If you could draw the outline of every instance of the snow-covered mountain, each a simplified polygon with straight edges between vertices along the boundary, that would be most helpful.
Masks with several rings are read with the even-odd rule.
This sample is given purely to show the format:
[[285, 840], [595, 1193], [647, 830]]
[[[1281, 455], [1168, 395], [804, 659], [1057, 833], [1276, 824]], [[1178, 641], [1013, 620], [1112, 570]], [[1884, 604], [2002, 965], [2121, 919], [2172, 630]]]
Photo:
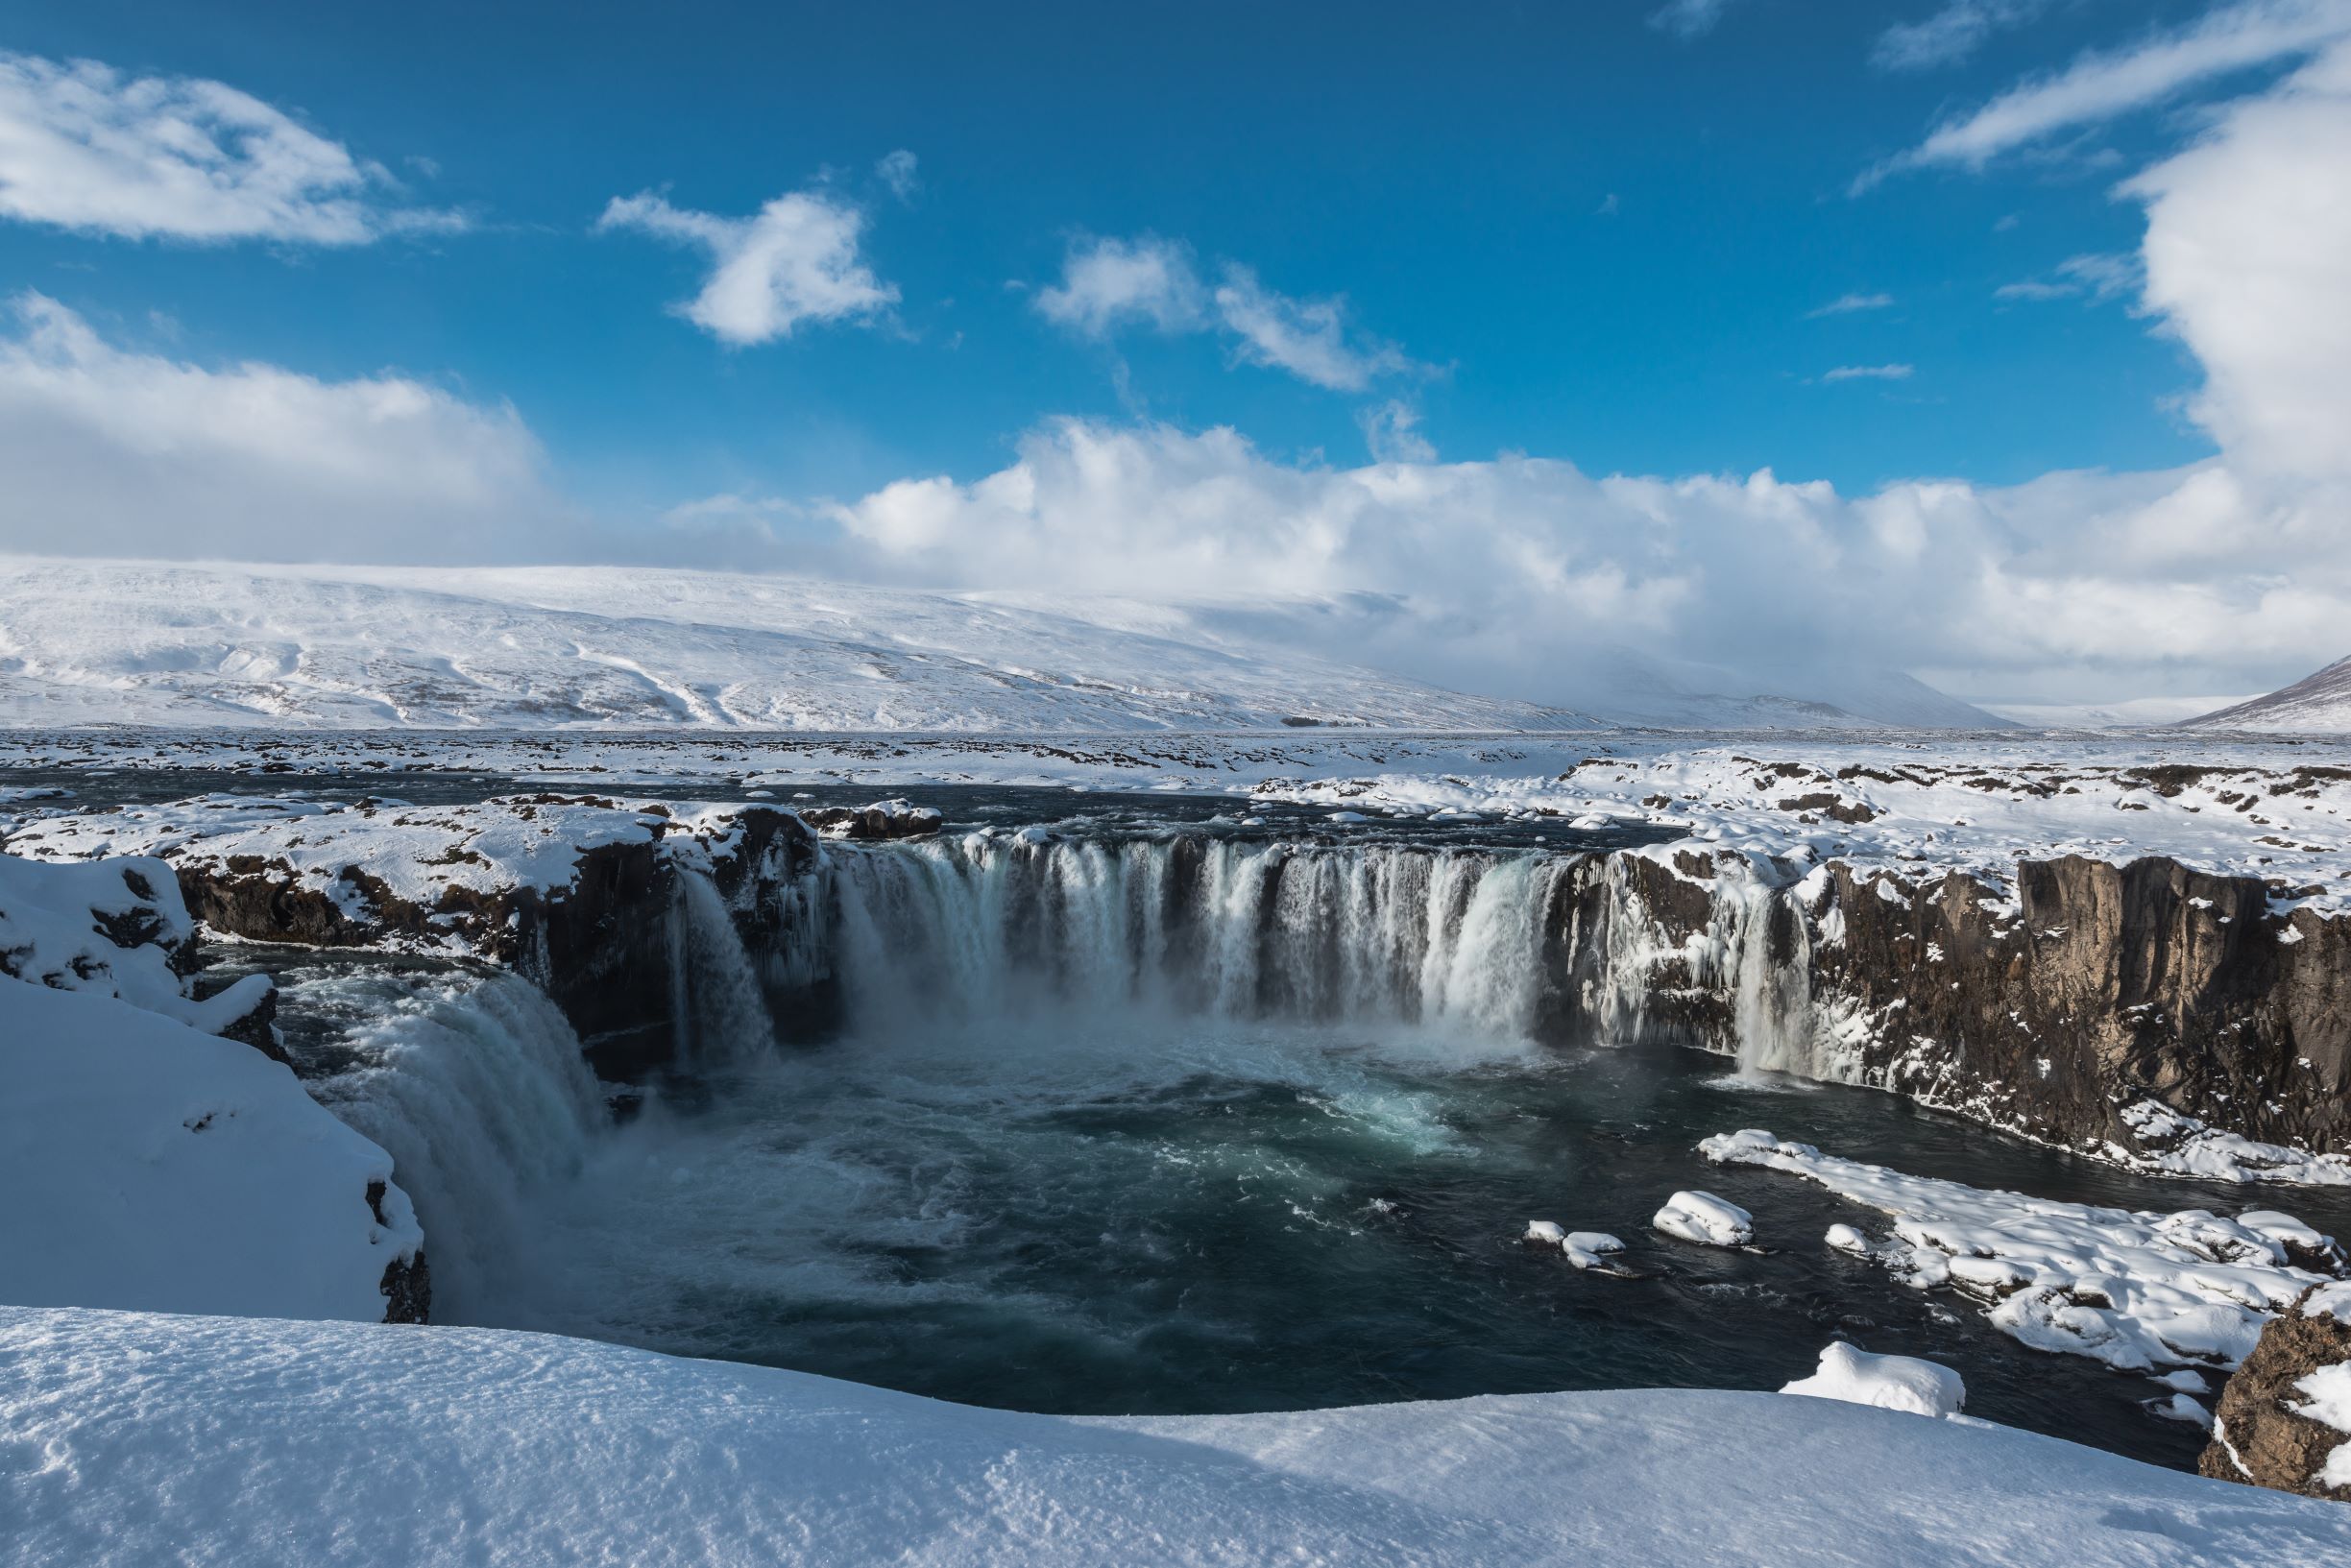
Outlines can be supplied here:
[[23, 559], [0, 561], [0, 722], [39, 725], [100, 722], [341, 727], [739, 727], [776, 730], [1004, 732], [1248, 729], [1311, 723], [1448, 730], [1553, 730], [1597, 727], [1576, 712], [1465, 695], [1305, 656], [1220, 647], [1203, 639], [1098, 625], [1078, 615], [970, 594], [853, 586], [779, 577], [609, 567], [437, 569], [150, 564]]
[[1615, 650], [1557, 664], [1558, 706], [1466, 694], [1310, 652], [1351, 649], [1315, 605], [1268, 600], [1247, 608], [875, 587], [780, 576], [612, 567], [421, 568], [174, 564], [0, 557], [0, 723], [40, 726], [109, 722], [346, 728], [732, 728], [840, 732], [1072, 733], [1244, 730], [1310, 724], [1457, 731], [1563, 731], [1628, 724], [1687, 729], [1996, 728], [2004, 722], [1892, 670], [1795, 682]]
[[2351, 657], [2345, 657], [2290, 685], [2256, 698], [2188, 720], [2193, 725], [2228, 729], [2351, 734]]

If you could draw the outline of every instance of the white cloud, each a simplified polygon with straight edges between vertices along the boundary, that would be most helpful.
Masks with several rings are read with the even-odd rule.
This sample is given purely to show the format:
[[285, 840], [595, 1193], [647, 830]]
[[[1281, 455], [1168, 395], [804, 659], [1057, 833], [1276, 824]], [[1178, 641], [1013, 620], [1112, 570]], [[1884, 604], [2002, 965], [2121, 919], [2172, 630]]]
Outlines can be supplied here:
[[1732, 0], [1668, 0], [1667, 4], [1651, 13], [1648, 25], [1685, 38], [1697, 36], [1709, 32], [1717, 24]]
[[1867, 293], [1850, 292], [1807, 313], [1807, 319], [1817, 319], [1834, 315], [1877, 310], [1890, 307], [1896, 303], [1894, 297], [1886, 293]]
[[2045, 301], [2084, 296], [2096, 304], [2122, 297], [2139, 287], [2145, 276], [2141, 258], [2129, 254], [2085, 253], [2067, 258], [2048, 277], [2022, 280], [1997, 287], [1995, 297], [2004, 300]]
[[909, 201], [919, 186], [917, 156], [907, 149], [898, 149], [886, 155], [876, 163], [875, 173], [900, 201]]
[[1858, 191], [1900, 170], [1933, 165], [1953, 165], [1976, 171], [2000, 156], [2038, 142], [2059, 132], [2095, 124], [2165, 101], [2192, 85], [2222, 75], [2311, 53], [2351, 33], [2351, 0], [2240, 0], [2179, 29], [2154, 34], [2127, 50], [2086, 55], [2062, 72], [2024, 83], [1972, 113], [1942, 123], [1919, 146], [1865, 172], [1854, 184]]
[[1425, 371], [1394, 346], [1351, 332], [1343, 299], [1295, 299], [1265, 287], [1251, 268], [1227, 262], [1213, 291], [1203, 285], [1187, 246], [1148, 233], [1132, 239], [1088, 238], [1072, 244], [1064, 259], [1061, 281], [1038, 290], [1032, 303], [1045, 318], [1089, 337], [1104, 339], [1123, 326], [1146, 323], [1164, 333], [1223, 330], [1231, 335], [1237, 360], [1280, 370], [1328, 390], [1359, 392], [1383, 375]]
[[800, 323], [869, 320], [899, 301], [897, 288], [879, 279], [860, 257], [860, 242], [865, 219], [861, 211], [818, 190], [785, 194], [767, 203], [754, 218], [735, 218], [675, 207], [652, 191], [612, 200], [596, 225], [600, 231], [631, 229], [707, 252], [715, 265], [698, 296], [676, 308], [677, 312], [729, 345], [752, 345], [788, 336]]
[[1329, 654], [1481, 689], [1557, 700], [1593, 649], [1625, 644], [1756, 671], [1821, 671], [1861, 658], [1972, 692], [2061, 701], [2168, 689], [2250, 690], [2331, 658], [2351, 615], [2351, 545], [2328, 539], [2325, 512], [2265, 499], [2217, 462], [2156, 474], [2061, 473], [2001, 491], [1945, 481], [1902, 482], [1859, 497], [1775, 477], [1591, 478], [1567, 463], [1516, 457], [1466, 463], [1398, 461], [1345, 470], [1273, 462], [1234, 432], [1062, 420], [1030, 432], [1011, 466], [965, 484], [943, 476], [903, 481], [828, 511], [879, 575], [969, 587], [1212, 604]]
[[2148, 203], [2145, 300], [2195, 354], [2207, 376], [2193, 412], [2247, 472], [2304, 480], [2351, 481], [2351, 43], [2345, 41], [2266, 94], [2232, 108], [2198, 143], [2132, 181], [2125, 191]]
[[1833, 383], [1857, 379], [1896, 380], [1908, 379], [1914, 374], [1914, 367], [1906, 363], [1887, 363], [1876, 365], [1853, 365], [1839, 366], [1823, 373], [1820, 378], [1823, 382]]
[[1128, 323], [1148, 322], [1162, 332], [1189, 331], [1203, 326], [1205, 294], [1183, 245], [1146, 233], [1134, 239], [1094, 238], [1072, 244], [1065, 257], [1061, 283], [1037, 290], [1033, 305], [1046, 319], [1091, 337], [1102, 338]]
[[471, 403], [436, 387], [393, 374], [329, 382], [261, 363], [211, 369], [116, 346], [67, 306], [34, 292], [10, 301], [14, 330], [0, 332], [0, 470], [10, 475], [0, 506], [0, 548], [73, 554], [200, 554], [239, 559], [450, 560], [561, 548], [559, 507], [545, 489], [540, 446], [511, 407]]
[[1399, 398], [1392, 398], [1384, 403], [1366, 408], [1359, 413], [1358, 422], [1364, 431], [1367, 446], [1375, 463], [1432, 463], [1438, 458], [1436, 448], [1419, 430], [1420, 416], [1417, 408]]
[[1874, 65], [1890, 70], [1921, 70], [1956, 63], [1972, 56], [1994, 33], [2029, 23], [2047, 10], [2050, 0], [1951, 0], [1923, 20], [1888, 26], [1871, 52]]
[[1239, 338], [1238, 354], [1249, 362], [1283, 370], [1316, 385], [1338, 391], [1361, 391], [1376, 376], [1418, 369], [1397, 348], [1380, 342], [1351, 341], [1345, 326], [1344, 302], [1338, 300], [1296, 300], [1263, 287], [1250, 268], [1229, 264], [1213, 299], [1224, 326]]
[[380, 165], [356, 158], [344, 145], [304, 128], [276, 108], [222, 83], [197, 78], [128, 77], [96, 60], [63, 62], [0, 51], [0, 216], [88, 233], [212, 243], [253, 239], [334, 246], [363, 245], [390, 233], [452, 230], [466, 226], [460, 215], [387, 205], [398, 184]]

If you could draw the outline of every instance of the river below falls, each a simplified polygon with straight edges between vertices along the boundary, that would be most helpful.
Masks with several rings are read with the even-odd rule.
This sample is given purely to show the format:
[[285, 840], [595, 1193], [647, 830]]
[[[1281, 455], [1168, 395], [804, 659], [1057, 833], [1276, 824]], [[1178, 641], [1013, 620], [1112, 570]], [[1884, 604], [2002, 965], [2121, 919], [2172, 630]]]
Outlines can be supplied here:
[[[1654, 1049], [1563, 1049], [1443, 1030], [1240, 1022], [1158, 1009], [1049, 1010], [953, 1026], [911, 1024], [769, 1052], [622, 1097], [616, 1119], [556, 1010], [521, 981], [411, 964], [289, 955], [279, 969], [288, 1034], [320, 1098], [390, 1149], [426, 1227], [438, 1321], [559, 1331], [667, 1351], [788, 1366], [962, 1402], [1043, 1411], [1156, 1413], [1242, 1411], [1541, 1390], [1671, 1386], [1771, 1389], [1806, 1372], [1831, 1338], [1948, 1363], [1966, 1377], [1971, 1413], [2177, 1466], [2191, 1463], [2204, 1435], [2140, 1408], [2164, 1390], [2081, 1359], [2030, 1352], [1995, 1331], [1964, 1297], [1916, 1292], [1821, 1242], [1828, 1225], [1878, 1218], [1786, 1175], [1707, 1166], [1692, 1146], [1708, 1134], [1755, 1125], [1903, 1170], [2065, 1199], [2154, 1209], [2283, 1207], [2334, 1233], [2351, 1232], [2351, 1197], [2332, 1192], [2221, 1187], [2133, 1177], [1866, 1091], [1738, 1073], [1725, 1057]], [[1711, 1190], [1754, 1211], [1763, 1254], [1685, 1246], [1651, 1233], [1648, 1218], [1677, 1188]], [[1589, 1275], [1517, 1238], [1535, 1218], [1624, 1237], [1639, 1280]]]

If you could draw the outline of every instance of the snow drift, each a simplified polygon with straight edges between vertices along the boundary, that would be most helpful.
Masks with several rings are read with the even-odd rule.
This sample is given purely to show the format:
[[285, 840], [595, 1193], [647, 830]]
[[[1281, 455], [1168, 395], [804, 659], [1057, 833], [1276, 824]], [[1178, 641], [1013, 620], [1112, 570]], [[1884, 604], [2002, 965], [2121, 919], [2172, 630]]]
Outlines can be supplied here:
[[1722, 1562], [1726, 1541], [1754, 1562], [2317, 1567], [2351, 1556], [2351, 1509], [2171, 1473], [2052, 1439], [1814, 1399], [1705, 1390], [1553, 1394], [1227, 1417], [1069, 1419], [965, 1408], [782, 1370], [701, 1362], [527, 1334], [0, 1309], [0, 1496], [17, 1562], [35, 1565], [611, 1561], [643, 1565], [819, 1561], [829, 1564], [1256, 1564], [1268, 1562], [1670, 1565]]

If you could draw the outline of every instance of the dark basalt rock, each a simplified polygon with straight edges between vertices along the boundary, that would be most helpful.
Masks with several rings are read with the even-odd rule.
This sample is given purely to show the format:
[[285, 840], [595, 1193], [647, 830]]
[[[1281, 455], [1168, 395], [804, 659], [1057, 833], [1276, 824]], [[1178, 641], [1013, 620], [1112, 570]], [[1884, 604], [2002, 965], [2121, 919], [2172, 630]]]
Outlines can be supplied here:
[[1813, 943], [1811, 963], [1816, 998], [1857, 1004], [1882, 1023], [1863, 1055], [1864, 1078], [2061, 1144], [2142, 1146], [2142, 1135], [2121, 1113], [2147, 1099], [2260, 1141], [2325, 1151], [2351, 1146], [2351, 927], [2303, 911], [2272, 917], [2261, 880], [2196, 873], [2164, 857], [2114, 864], [2073, 856], [2019, 863], [2014, 906], [1975, 879], [1952, 873], [1889, 899], [1844, 865], [1830, 867], [1830, 893], [1812, 924], [1831, 906], [1842, 914], [1842, 940]]
[[[514, 884], [486, 891], [450, 884], [429, 905], [399, 897], [383, 880], [355, 863], [340, 869], [341, 900], [301, 880], [290, 863], [249, 856], [212, 858], [194, 849], [173, 861], [182, 895], [199, 919], [216, 931], [258, 941], [323, 947], [420, 946], [444, 950], [453, 941], [476, 958], [522, 973], [545, 990], [574, 1025], [599, 1075], [625, 1081], [666, 1066], [672, 1053], [669, 975], [679, 866], [662, 851], [668, 820], [648, 812], [648, 839], [597, 845], [579, 852], [571, 882], [556, 888]], [[794, 813], [755, 805], [733, 814], [734, 836], [709, 857], [712, 880], [739, 912], [736, 922], [753, 954], [780, 948], [778, 926], [793, 904], [780, 890], [813, 871], [818, 845], [809, 828]], [[771, 977], [771, 997], [780, 1016], [824, 1010], [828, 1000], [782, 976]]]
[[2316, 1476], [2336, 1449], [2351, 1442], [2351, 1435], [2301, 1412], [2310, 1397], [2295, 1385], [2322, 1367], [2351, 1363], [2351, 1322], [2325, 1313], [2305, 1314], [2302, 1309], [2320, 1286], [2267, 1323], [2254, 1351], [2224, 1385], [2215, 1410], [2214, 1438], [2200, 1456], [2198, 1469], [2204, 1476], [2337, 1501], [2351, 1502], [2351, 1485], [2326, 1485]]
[[944, 817], [936, 808], [917, 807], [900, 798], [858, 808], [839, 807], [802, 808], [796, 813], [811, 827], [828, 835], [858, 841], [882, 841], [934, 835], [942, 830]]
[[[421, 1248], [405, 1258], [397, 1258], [387, 1265], [379, 1288], [387, 1302], [383, 1321], [387, 1323], [428, 1323], [431, 1291], [429, 1271], [424, 1251]], [[377, 1224], [390, 1224], [383, 1207], [387, 1185], [379, 1181], [370, 1183], [365, 1195]]]

